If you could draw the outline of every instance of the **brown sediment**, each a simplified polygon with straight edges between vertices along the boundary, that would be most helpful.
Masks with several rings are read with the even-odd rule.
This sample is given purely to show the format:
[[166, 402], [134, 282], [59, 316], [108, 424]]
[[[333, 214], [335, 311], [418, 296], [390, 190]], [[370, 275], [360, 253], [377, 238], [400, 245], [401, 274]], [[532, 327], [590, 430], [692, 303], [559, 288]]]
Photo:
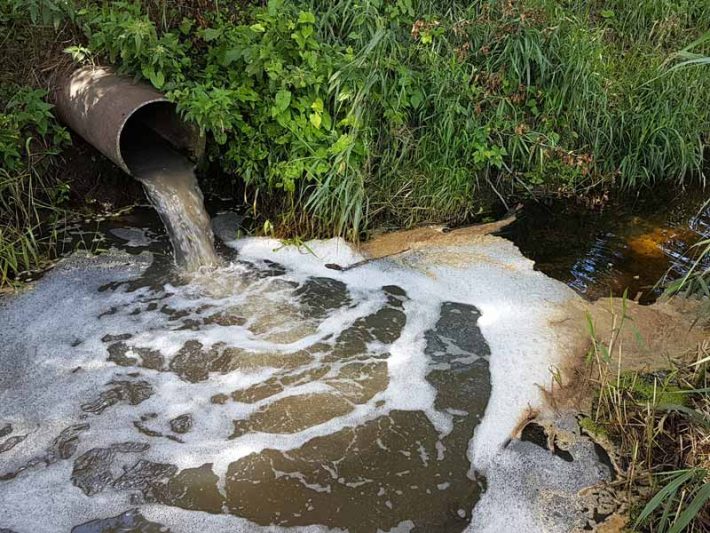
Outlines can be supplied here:
[[650, 231], [628, 239], [627, 243], [630, 249], [634, 254], [645, 257], [663, 258], [667, 256], [663, 246], [671, 240], [681, 240], [685, 242], [691, 243], [698, 239], [698, 234], [686, 227], [677, 227], [673, 228], [661, 227], [657, 227]]
[[[596, 301], [589, 309], [599, 340], [609, 345], [615, 327], [619, 334], [614, 334], [616, 350], [611, 355], [616, 367], [624, 371], [651, 371], [667, 367], [671, 359], [686, 359], [690, 354], [697, 353], [698, 345], [710, 338], [710, 330], [696, 321], [697, 302], [679, 299], [673, 299], [646, 306], [619, 298]], [[624, 323], [620, 324], [622, 315], [626, 316]]]
[[[550, 323], [567, 341], [571, 350], [565, 353], [558, 377], [544, 392], [546, 403], [540, 410], [528, 413], [514, 436], [518, 437], [526, 423], [531, 421], [545, 428], [550, 449], [561, 441], [563, 450], [568, 443], [581, 439], [591, 439], [606, 452], [609, 461], [618, 475], [625, 479], [626, 474], [624, 450], [604, 433], [591, 434], [587, 431], [560, 431], [560, 421], [566, 417], [589, 414], [600, 383], [626, 372], [646, 373], [672, 368], [679, 362], [687, 364], [710, 347], [710, 331], [707, 326], [699, 325], [696, 320], [698, 303], [682, 299], [673, 299], [647, 306], [619, 298], [607, 298], [591, 303], [570, 300], [567, 311], [568, 321]], [[633, 495], [617, 483], [601, 483], [579, 493], [580, 502], [593, 502], [595, 509], [599, 504], [610, 503], [602, 514], [603, 518], [594, 529], [601, 532], [623, 531], [627, 527]], [[609, 348], [610, 361], [601, 363], [595, 360], [593, 348], [595, 343]], [[578, 319], [580, 310], [586, 315], [586, 326], [580, 328]], [[589, 324], [593, 324], [593, 333]]]
[[629, 520], [627, 514], [613, 514], [604, 521], [596, 530], [599, 533], [615, 533], [626, 530]]
[[515, 214], [495, 222], [464, 227], [448, 231], [445, 226], [429, 226], [381, 234], [360, 245], [359, 250], [365, 255], [371, 258], [378, 258], [403, 252], [407, 250], [416, 250], [432, 246], [446, 246], [465, 245], [475, 243], [478, 238], [491, 234], [505, 227], [515, 221]]
[[606, 367], [608, 371], [621, 372], [637, 371], [648, 372], [668, 368], [672, 360], [686, 360], [696, 354], [701, 343], [710, 341], [710, 328], [697, 322], [695, 311], [700, 305], [696, 302], [680, 299], [673, 299], [645, 306], [622, 298], [607, 298], [590, 303], [579, 300], [571, 300], [555, 314], [565, 318], [550, 321], [550, 325], [564, 342], [562, 362], [559, 369], [562, 383], [552, 380], [550, 387], [545, 389], [546, 400], [553, 408], [586, 410], [591, 402], [594, 387], [589, 377], [598, 375], [599, 370], [595, 362], [588, 358], [593, 341], [590, 323], [594, 329], [594, 336], [597, 342], [611, 348], [610, 354], [611, 360]]

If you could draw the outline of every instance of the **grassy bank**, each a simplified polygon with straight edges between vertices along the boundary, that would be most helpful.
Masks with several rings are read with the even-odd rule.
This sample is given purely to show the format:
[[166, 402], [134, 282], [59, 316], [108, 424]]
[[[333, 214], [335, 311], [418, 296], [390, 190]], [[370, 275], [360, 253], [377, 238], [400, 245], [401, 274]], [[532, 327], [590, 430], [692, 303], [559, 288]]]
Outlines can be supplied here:
[[622, 470], [617, 484], [630, 503], [629, 524], [635, 531], [706, 532], [710, 524], [710, 425], [710, 402], [708, 376], [710, 353], [707, 346], [694, 362], [674, 361], [666, 371], [652, 373], [629, 372], [610, 374], [600, 382], [596, 402], [592, 416], [583, 423], [590, 432], [600, 438], [611, 441], [618, 451]]
[[[652, 358], [652, 367], [634, 368], [632, 352], [649, 340], [642, 337], [632, 316], [627, 314], [626, 301], [619, 306], [612, 305], [611, 331], [600, 332], [590, 319], [592, 347], [588, 355], [590, 373], [588, 379], [594, 394], [591, 410], [581, 423], [586, 432], [607, 448], [615, 459], [618, 477], [613, 484], [626, 503], [629, 530], [637, 531], [664, 532], [706, 532], [710, 526], [710, 342], [706, 340], [687, 352], [679, 353], [680, 347], [674, 347], [675, 354], [655, 353]], [[662, 327], [681, 328], [685, 326], [669, 323]], [[627, 341], [634, 336], [637, 342], [631, 344]], [[707, 321], [708, 314], [701, 314], [702, 320]], [[706, 324], [696, 324], [701, 329]]]
[[119, 63], [124, 70], [146, 78], [169, 94], [186, 116], [212, 135], [211, 157], [219, 162], [227, 175], [246, 185], [246, 197], [284, 234], [330, 235], [336, 233], [356, 238], [371, 224], [400, 227], [426, 222], [459, 223], [489, 212], [492, 206], [522, 196], [581, 192], [604, 185], [640, 189], [661, 181], [675, 185], [700, 177], [710, 117], [703, 95], [710, 91], [710, 77], [701, 69], [663, 69], [670, 55], [710, 29], [710, 8], [703, 1], [675, 3], [646, 0], [641, 6], [534, 1], [516, 2], [356, 1], [268, 2], [266, 7], [203, 10], [198, 18], [121, 3], [89, 11], [79, 19], [91, 54]]
[[54, 159], [68, 139], [68, 133], [56, 123], [45, 100], [45, 91], [21, 87], [5, 86], [0, 94], [0, 195], [0, 288], [13, 280], [17, 273], [38, 266], [54, 245], [55, 237], [51, 230], [53, 224], [61, 214], [60, 207], [65, 201], [68, 190], [66, 184], [57, 179], [50, 169]]
[[[618, 188], [643, 190], [659, 184], [676, 188], [689, 181], [700, 181], [710, 126], [710, 79], [706, 67], [670, 68], [681, 58], [675, 54], [710, 30], [710, 6], [704, 0], [643, 0], [633, 5], [621, 1], [531, 0], [510, 1], [362, 0], [317, 0], [220, 3], [200, 0], [177, 4], [162, 1], [122, 2], [7, 0], [2, 4], [2, 23], [9, 40], [30, 40], [13, 53], [35, 55], [40, 51], [66, 49], [76, 62], [106, 62], [165, 91], [187, 119], [196, 122], [208, 136], [208, 156], [221, 171], [203, 176], [203, 181], [238, 194], [260, 219], [286, 238], [339, 235], [358, 240], [374, 227], [404, 227], [422, 223], [461, 223], [486, 217], [523, 197], [550, 195], [587, 195]], [[43, 73], [21, 71], [21, 81], [3, 78], [2, 84], [42, 85]], [[710, 43], [697, 42], [691, 53], [708, 54]]]

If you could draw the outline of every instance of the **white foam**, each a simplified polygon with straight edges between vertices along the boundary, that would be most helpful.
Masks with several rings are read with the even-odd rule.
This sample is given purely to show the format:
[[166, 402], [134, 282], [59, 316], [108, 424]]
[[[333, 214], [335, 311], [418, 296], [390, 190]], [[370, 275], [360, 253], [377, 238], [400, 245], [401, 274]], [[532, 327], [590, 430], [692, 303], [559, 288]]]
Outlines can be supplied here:
[[[193, 332], [159, 312], [132, 313], [137, 308], [145, 309], [153, 295], [148, 289], [95, 292], [101, 284], [133, 278], [146, 269], [148, 261], [120, 255], [105, 264], [99, 259], [55, 270], [26, 294], [6, 300], [0, 310], [2, 328], [0, 417], [32, 435], [3, 457], [3, 468], [10, 471], [43, 452], [62, 429], [81, 420], [79, 406], [95, 397], [109, 381], [132, 371], [107, 362], [103, 334], [132, 333], [128, 346], [159, 350], [169, 363], [188, 340], [197, 340], [206, 348], [233, 347], [255, 353], [295, 354], [321, 343], [331, 343], [338, 334], [384, 305], [383, 286], [397, 285], [408, 293], [404, 306], [407, 321], [398, 339], [390, 345], [374, 342], [367, 346], [370, 356], [389, 352], [386, 362], [389, 380], [386, 389], [346, 414], [293, 433], [249, 432], [228, 442], [233, 420], [243, 419], [284, 397], [308, 393], [338, 393], [322, 380], [288, 387], [271, 397], [249, 404], [233, 402], [215, 406], [210, 397], [263, 382], [279, 370], [264, 368], [211, 375], [208, 381], [188, 383], [173, 373], [140, 369], [141, 378], [150, 382], [155, 394], [136, 407], [122, 403], [109, 408], [104, 415], [87, 417], [92, 427], [83, 434], [75, 458], [89, 449], [127, 440], [150, 442], [151, 448], [141, 457], [188, 468], [210, 463], [223, 484], [229, 463], [264, 449], [292, 450], [319, 436], [364, 423], [395, 410], [423, 411], [442, 436], [452, 429], [452, 413], [435, 409], [436, 391], [426, 379], [430, 363], [425, 353], [425, 332], [436, 324], [442, 302], [453, 301], [476, 306], [482, 312], [478, 324], [491, 349], [490, 368], [493, 389], [485, 415], [470, 446], [472, 464], [484, 473], [494, 467], [496, 457], [526, 408], [540, 403], [540, 386], [549, 383], [549, 366], [561, 358], [558, 335], [549, 329], [548, 320], [574, 293], [542, 275], [507, 240], [491, 237], [457, 250], [461, 261], [440, 261], [451, 249], [433, 248], [392, 260], [375, 261], [343, 272], [327, 269], [325, 264], [353, 265], [364, 258], [340, 239], [309, 242], [307, 248], [285, 247], [275, 240], [250, 238], [232, 242], [241, 259], [260, 263], [271, 260], [287, 268], [285, 276], [244, 281], [245, 267], [239, 264], [196, 274], [188, 285], [167, 286], [157, 303], [200, 316], [200, 306], [209, 306], [209, 312], [239, 308], [249, 312], [245, 325], [210, 325]], [[4, 484], [0, 497], [0, 508], [13, 510], [2, 527], [42, 531], [30, 516], [52, 516], [60, 531], [88, 519], [116, 514], [126, 507], [122, 496], [88, 498], [69, 482], [70, 461], [37, 467]], [[317, 320], [300, 315], [288, 282], [300, 283], [321, 275], [346, 283], [352, 303]], [[241, 531], [239, 519], [144, 505], [141, 509], [145, 516], [180, 530]], [[170, 419], [190, 411], [196, 424], [181, 443], [139, 435], [132, 424], [140, 413], [159, 413], [147, 426], [164, 431]], [[341, 364], [334, 362], [329, 376], [335, 375]], [[319, 365], [321, 355], [314, 353], [313, 367]], [[258, 329], [263, 320], [270, 321], [266, 330]], [[440, 456], [444, 445], [436, 443]]]

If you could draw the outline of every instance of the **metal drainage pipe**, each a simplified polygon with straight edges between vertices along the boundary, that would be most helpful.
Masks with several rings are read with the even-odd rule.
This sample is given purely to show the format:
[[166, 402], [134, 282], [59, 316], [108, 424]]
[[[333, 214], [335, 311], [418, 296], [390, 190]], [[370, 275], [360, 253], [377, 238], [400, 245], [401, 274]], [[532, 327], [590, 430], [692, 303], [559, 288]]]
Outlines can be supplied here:
[[180, 152], [184, 153], [195, 161], [204, 154], [205, 140], [197, 128], [181, 119], [174, 104], [168, 101], [164, 95], [149, 85], [115, 73], [112, 69], [104, 67], [81, 67], [60, 82], [55, 97], [56, 111], [61, 120], [128, 174], [134, 175], [127, 161], [131, 159], [127, 153], [135, 143], [132, 138], [148, 130], [158, 135]]

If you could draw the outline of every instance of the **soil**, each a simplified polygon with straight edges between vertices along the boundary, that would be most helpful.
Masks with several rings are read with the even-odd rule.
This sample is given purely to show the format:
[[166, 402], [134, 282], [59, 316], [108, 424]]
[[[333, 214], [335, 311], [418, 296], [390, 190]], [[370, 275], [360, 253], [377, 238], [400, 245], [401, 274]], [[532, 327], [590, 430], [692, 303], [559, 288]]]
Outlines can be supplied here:
[[72, 133], [72, 145], [64, 150], [62, 157], [63, 161], [61, 172], [65, 175], [60, 177], [67, 180], [70, 185], [70, 207], [80, 211], [90, 210], [101, 213], [112, 212], [132, 204], [145, 202], [145, 196], [140, 183], [123, 172], [79, 136]]

